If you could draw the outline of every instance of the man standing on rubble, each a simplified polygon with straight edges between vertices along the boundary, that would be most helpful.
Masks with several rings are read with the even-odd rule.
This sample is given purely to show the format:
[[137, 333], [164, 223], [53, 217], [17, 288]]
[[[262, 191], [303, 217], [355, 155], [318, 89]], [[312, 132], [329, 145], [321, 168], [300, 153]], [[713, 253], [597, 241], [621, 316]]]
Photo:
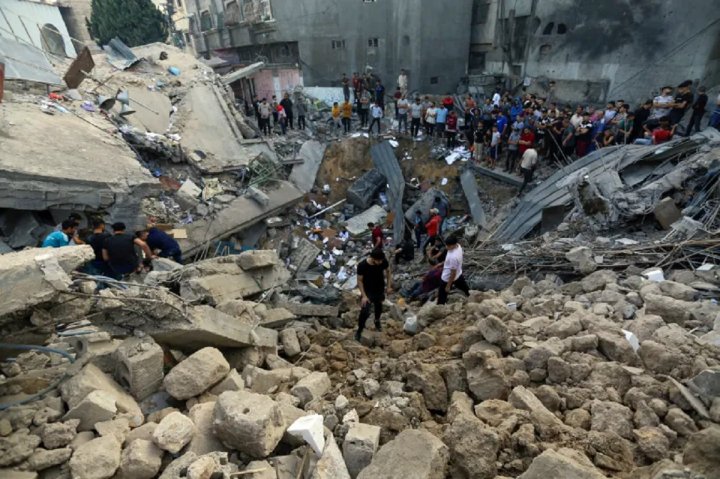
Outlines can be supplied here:
[[283, 100], [279, 103], [284, 109], [289, 127], [290, 129], [294, 129], [293, 110], [293, 103], [290, 98], [289, 93], [285, 93]]
[[392, 275], [390, 266], [382, 250], [378, 249], [374, 249], [367, 258], [359, 263], [357, 270], [357, 280], [361, 295], [361, 308], [358, 323], [358, 329], [355, 335], [355, 340], [360, 341], [366, 322], [370, 315], [370, 307], [374, 306], [374, 320], [376, 331], [381, 331], [381, 326], [380, 319], [382, 312], [382, 308], [386, 293], [392, 293]]
[[120, 222], [116, 222], [111, 227], [113, 231], [113, 235], [107, 238], [103, 247], [103, 259], [107, 262], [108, 268], [108, 275], [113, 278], [121, 281], [125, 276], [138, 270], [140, 264], [140, 260], [134, 247], [138, 246], [143, 252], [146, 258], [151, 259], [155, 257], [147, 244], [140, 239], [126, 233], [126, 227], [124, 223]]
[[270, 125], [271, 107], [268, 103], [266, 98], [263, 98], [261, 103], [259, 105], [259, 127], [264, 135], [270, 135], [271, 130]]
[[371, 112], [372, 120], [369, 127], [368, 132], [371, 133], [375, 124], [377, 124], [378, 135], [382, 134], [381, 133], [381, 126], [383, 115], [383, 108], [378, 102], [374, 102], [371, 108]]
[[350, 133], [351, 130], [352, 104], [346, 99], [341, 108], [342, 112], [342, 122], [345, 134]]
[[55, 248], [67, 246], [69, 245], [76, 232], [78, 224], [74, 219], [67, 219], [61, 223], [59, 232], [58, 229], [49, 234], [44, 240], [42, 244], [42, 248], [50, 247]]
[[382, 250], [384, 243], [384, 234], [380, 225], [379, 224], [375, 225], [375, 224], [371, 222], [367, 224], [368, 228], [371, 232], [372, 248]]
[[415, 102], [410, 106], [411, 116], [411, 134], [413, 138], [417, 137], [420, 131], [421, 122], [423, 113], [423, 106], [420, 97], [416, 97]]
[[447, 303], [448, 295], [454, 286], [469, 296], [469, 287], [463, 275], [462, 265], [463, 263], [463, 250], [455, 236], [450, 236], [446, 241], [447, 254], [445, 260], [442, 264], [441, 284], [438, 295], [437, 304], [442, 305]]
[[86, 268], [88, 273], [94, 275], [107, 275], [107, 264], [103, 257], [102, 251], [105, 242], [111, 235], [106, 230], [105, 221], [100, 218], [95, 218], [92, 223], [93, 229], [92, 233], [89, 237], [87, 243], [92, 247], [95, 254], [95, 259], [89, 263], [89, 267]]
[[410, 108], [410, 103], [403, 94], [399, 101], [398, 99], [397, 107], [398, 133], [407, 133], [408, 129], [407, 121], [408, 111]]
[[525, 188], [532, 180], [534, 171], [537, 165], [538, 160], [538, 156], [537, 151], [533, 148], [528, 148], [522, 155], [520, 168], [523, 175], [524, 179], [523, 183], [517, 195], [520, 196]]
[[400, 74], [398, 77], [398, 86], [402, 92], [403, 96], [407, 96], [408, 90], [408, 77], [406, 71], [402, 68]]
[[341, 84], [343, 91], [344, 99], [345, 101], [349, 101], [350, 97], [350, 81], [347, 77], [345, 73], [343, 73], [342, 76], [341, 80]]
[[360, 95], [360, 104], [359, 109], [361, 124], [361, 128], [364, 128], [368, 126], [368, 121], [370, 106], [371, 96], [367, 89], [363, 89]]

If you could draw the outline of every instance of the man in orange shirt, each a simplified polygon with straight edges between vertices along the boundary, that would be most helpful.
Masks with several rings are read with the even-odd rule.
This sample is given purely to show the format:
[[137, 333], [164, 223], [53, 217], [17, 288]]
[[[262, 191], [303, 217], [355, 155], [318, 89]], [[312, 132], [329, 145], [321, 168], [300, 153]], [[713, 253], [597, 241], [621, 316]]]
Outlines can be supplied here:
[[342, 105], [341, 110], [342, 108], [342, 122], [344, 130], [344, 133], [349, 133], [351, 129], [352, 105], [347, 99]]

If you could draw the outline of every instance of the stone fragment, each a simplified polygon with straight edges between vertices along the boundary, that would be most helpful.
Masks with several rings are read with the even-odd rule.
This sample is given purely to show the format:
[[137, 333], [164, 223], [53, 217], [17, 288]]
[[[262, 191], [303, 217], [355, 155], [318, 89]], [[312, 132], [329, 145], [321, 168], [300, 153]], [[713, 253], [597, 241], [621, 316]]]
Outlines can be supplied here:
[[238, 263], [242, 269], [248, 271], [256, 269], [266, 268], [274, 266], [278, 264], [282, 264], [277, 254], [274, 250], [249, 250], [241, 253], [237, 258]]
[[218, 349], [210, 347], [206, 347], [194, 353], [174, 367], [164, 378], [163, 384], [167, 392], [176, 399], [185, 400], [201, 394], [222, 380], [230, 372], [230, 365]]
[[487, 342], [501, 346], [506, 345], [510, 338], [510, 330], [504, 322], [496, 316], [491, 315], [480, 319], [477, 323], [477, 326]]
[[125, 385], [128, 390], [137, 400], [141, 400], [157, 391], [162, 383], [163, 379], [164, 356], [162, 348], [149, 336], [142, 338], [131, 337], [123, 341], [114, 353], [115, 365], [114, 376], [119, 383]]
[[545, 331], [548, 337], [557, 337], [562, 339], [576, 335], [584, 329], [578, 317], [571, 316], [570, 317], [562, 318], [550, 325]]
[[591, 407], [592, 420], [591, 427], [591, 431], [608, 432], [614, 432], [627, 439], [632, 439], [633, 435], [633, 425], [632, 421], [633, 415], [632, 411], [627, 407], [621, 404], [610, 401], [601, 401], [595, 400]]
[[663, 374], [669, 374], [675, 368], [683, 363], [685, 359], [680, 351], [672, 347], [660, 344], [651, 340], [646, 340], [641, 343], [638, 354], [646, 368], [656, 373]]
[[451, 477], [462, 477], [482, 479], [493, 479], [497, 473], [496, 461], [500, 445], [500, 438], [497, 433], [487, 426], [474, 415], [469, 404], [467, 407], [460, 406], [461, 411], [455, 416], [443, 437], [443, 442], [449, 447], [451, 463]]
[[213, 457], [209, 455], [205, 455], [198, 458], [187, 468], [187, 479], [211, 479], [218, 468], [218, 464]]
[[124, 443], [130, 431], [129, 422], [127, 418], [122, 417], [109, 421], [99, 422], [94, 425], [95, 429], [100, 436], [114, 435], [118, 441], [122, 444]]
[[323, 453], [316, 465], [309, 479], [349, 479], [351, 478], [341, 452], [332, 434], [329, 434]]
[[14, 469], [0, 469], [0, 476], [4, 479], [38, 479], [38, 472], [21, 471]]
[[663, 421], [673, 430], [682, 436], [690, 436], [697, 432], [697, 427], [692, 419], [680, 409], [675, 407], [669, 409]]
[[63, 464], [69, 460], [73, 452], [73, 450], [68, 447], [51, 450], [48, 450], [40, 448], [36, 449], [32, 456], [28, 460], [28, 466], [31, 471], [39, 471]]
[[74, 478], [93, 479], [105, 479], [113, 477], [120, 465], [121, 453], [121, 446], [114, 436], [99, 437], [79, 446], [75, 451], [69, 462], [70, 469]]
[[424, 430], [405, 429], [396, 438], [384, 445], [376, 454], [371, 464], [360, 472], [358, 479], [405, 479], [409, 478], [418, 479], [444, 479], [449, 458], [448, 448], [440, 440], [430, 433]]
[[520, 479], [605, 479], [606, 476], [591, 463], [582, 453], [571, 450], [563, 449], [564, 454], [560, 452], [548, 449], [534, 459], [526, 471], [517, 478]]
[[582, 274], [588, 275], [597, 269], [597, 264], [594, 260], [594, 256], [592, 251], [590, 248], [583, 246], [579, 246], [571, 249], [565, 254], [565, 258]]
[[244, 381], [243, 379], [236, 369], [233, 368], [221, 382], [214, 386], [209, 390], [210, 394], [218, 396], [223, 392], [228, 391], [238, 391], [244, 389]]
[[247, 391], [225, 392], [220, 395], [215, 405], [214, 412], [213, 429], [215, 434], [225, 446], [245, 453], [255, 458], [263, 458], [268, 456], [275, 448], [284, 434], [284, 423], [279, 405], [269, 397]]
[[[247, 479], [272, 479], [285, 478], [286, 476], [281, 475], [280, 468], [278, 468], [278, 472], [276, 475], [276, 468], [272, 466], [269, 462], [263, 460], [261, 461], [251, 461], [245, 469]], [[294, 469], [291, 477], [290, 475], [288, 479], [294, 479]], [[252, 473], [248, 471], [257, 471]]]
[[132, 427], [140, 426], [144, 421], [144, 417], [141, 410], [134, 398], [130, 395], [108, 375], [103, 372], [92, 364], [88, 364], [77, 374], [60, 385], [60, 388], [63, 400], [67, 403], [70, 408], [74, 407], [90, 393], [95, 390], [100, 390], [110, 395], [115, 401], [118, 413], [123, 413], [129, 415], [128, 418]]
[[187, 447], [187, 452], [193, 452], [199, 456], [216, 451], [227, 451], [225, 447], [215, 435], [213, 431], [213, 421], [214, 409], [216, 404], [215, 400], [194, 405], [190, 410], [188, 414], [195, 426], [193, 435]]
[[652, 314], [660, 316], [666, 323], [676, 323], [683, 324], [690, 318], [690, 312], [696, 307], [694, 302], [678, 300], [671, 297], [657, 294], [649, 294], [644, 297], [645, 303], [645, 310], [646, 314]]
[[531, 391], [522, 386], [518, 386], [513, 389], [507, 401], [516, 408], [524, 410], [529, 412], [534, 424], [538, 431], [541, 438], [546, 439], [554, 438], [559, 434], [568, 430], [559, 418], [549, 411]]
[[163, 418], [153, 432], [153, 441], [159, 448], [174, 454], [178, 453], [191, 439], [195, 431], [194, 424], [191, 419], [179, 412], [174, 412]]
[[118, 475], [122, 479], [151, 479], [156, 476], [159, 471], [162, 464], [163, 451], [150, 441], [142, 439], [136, 439], [127, 446], [122, 452]]
[[408, 372], [407, 379], [407, 387], [411, 390], [421, 392], [425, 400], [426, 407], [431, 411], [446, 412], [448, 404], [448, 392], [444, 381], [436, 365], [420, 364]]
[[2, 418], [4, 419], [0, 419], [0, 437], [5, 437], [9, 435], [13, 432], [13, 428], [12, 425], [8, 419]]
[[356, 478], [362, 470], [370, 464], [379, 446], [380, 435], [381, 427], [365, 424], [358, 423], [351, 426], [346, 435], [342, 447], [344, 459], [351, 477]]
[[126, 446], [130, 444], [134, 441], [140, 439], [152, 442], [153, 434], [158, 424], [154, 422], [147, 422], [141, 426], [130, 431], [127, 436], [125, 442]]
[[5, 466], [11, 466], [19, 463], [30, 457], [33, 453], [35, 449], [40, 443], [41, 439], [37, 436], [29, 433], [27, 429], [22, 429], [6, 437], [0, 438], [0, 467]]
[[43, 426], [41, 436], [43, 444], [46, 449], [54, 449], [66, 446], [74, 439], [77, 433], [76, 430], [80, 421], [76, 419], [71, 421], [53, 423], [49, 423]]
[[720, 470], [720, 426], [714, 425], [705, 429], [690, 436], [685, 446], [683, 453], [683, 464], [691, 467], [693, 471], [701, 474], [705, 474], [708, 479], [716, 477]]
[[586, 409], [576, 409], [570, 410], [565, 413], [565, 422], [568, 426], [585, 430], [589, 430], [591, 426], [591, 414]]
[[658, 461], [669, 456], [670, 441], [660, 429], [655, 427], [643, 427], [633, 431], [634, 436], [640, 450], [650, 461]]
[[79, 419], [78, 430], [83, 431], [93, 430], [95, 423], [110, 420], [114, 417], [117, 411], [116, 402], [113, 395], [103, 390], [96, 390], [91, 392], [83, 399], [68, 411], [64, 417], [65, 421], [73, 419]]
[[328, 374], [324, 372], [319, 372], [315, 371], [301, 379], [295, 384], [289, 392], [300, 400], [300, 405], [304, 405], [313, 400], [321, 397], [331, 388], [331, 383]]
[[283, 350], [286, 356], [290, 358], [293, 358], [299, 355], [302, 351], [298, 338], [296, 330], [293, 328], [288, 328], [283, 330], [279, 334], [279, 339], [283, 347]]

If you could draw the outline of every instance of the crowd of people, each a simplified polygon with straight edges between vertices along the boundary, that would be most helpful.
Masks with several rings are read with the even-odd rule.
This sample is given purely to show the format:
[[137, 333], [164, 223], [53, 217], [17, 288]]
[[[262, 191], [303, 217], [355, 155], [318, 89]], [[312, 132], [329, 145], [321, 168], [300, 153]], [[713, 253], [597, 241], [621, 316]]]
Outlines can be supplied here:
[[108, 231], [104, 219], [98, 217], [90, 220], [91, 228], [79, 228], [83, 217], [74, 212], [43, 240], [42, 247], [57, 248], [72, 245], [88, 244], [93, 248], [94, 259], [84, 267], [83, 272], [93, 275], [106, 276], [120, 281], [130, 274], [151, 269], [151, 260], [159, 257], [171, 259], [178, 263], [182, 263], [182, 253], [179, 245], [173, 237], [164, 231], [154, 226], [137, 231], [133, 234], [128, 232], [125, 224], [121, 222], [113, 223]]

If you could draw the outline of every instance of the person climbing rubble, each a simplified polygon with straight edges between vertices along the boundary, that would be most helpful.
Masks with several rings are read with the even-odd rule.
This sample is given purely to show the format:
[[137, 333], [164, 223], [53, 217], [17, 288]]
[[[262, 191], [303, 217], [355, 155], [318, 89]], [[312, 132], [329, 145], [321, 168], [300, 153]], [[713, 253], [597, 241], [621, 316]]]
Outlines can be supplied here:
[[376, 331], [380, 332], [382, 328], [380, 321], [385, 294], [390, 294], [392, 291], [392, 271], [389, 263], [381, 249], [374, 249], [367, 258], [358, 263], [357, 274], [358, 287], [361, 294], [361, 308], [358, 320], [358, 328], [354, 338], [359, 342], [361, 339], [366, 322], [370, 315], [370, 308], [374, 307], [374, 322]]
[[463, 275], [463, 250], [455, 236], [451, 236], [445, 240], [447, 250], [447, 254], [443, 263], [439, 264], [436, 268], [442, 268], [441, 283], [438, 295], [437, 305], [447, 304], [448, 295], [455, 286], [467, 296], [469, 295], [469, 287]]

